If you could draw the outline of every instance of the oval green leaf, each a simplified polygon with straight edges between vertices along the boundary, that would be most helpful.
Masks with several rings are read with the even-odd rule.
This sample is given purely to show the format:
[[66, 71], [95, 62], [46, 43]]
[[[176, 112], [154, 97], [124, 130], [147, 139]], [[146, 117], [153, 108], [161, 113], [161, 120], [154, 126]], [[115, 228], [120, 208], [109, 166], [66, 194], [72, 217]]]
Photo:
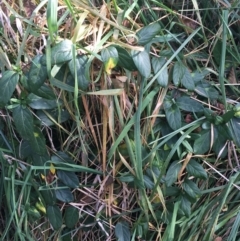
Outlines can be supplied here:
[[137, 70], [137, 69], [134, 63], [132, 58], [128, 52], [123, 48], [119, 46], [113, 46], [117, 49], [118, 53], [118, 66], [119, 66], [128, 70], [132, 71]]
[[178, 161], [174, 161], [170, 166], [168, 169], [167, 174], [166, 172], [165, 180], [167, 187], [171, 186], [177, 179], [179, 171], [180, 171], [182, 166]]
[[123, 221], [124, 222], [118, 222], [115, 228], [115, 234], [118, 240], [119, 241], [130, 241], [131, 235], [129, 226], [127, 222]]
[[46, 213], [50, 223], [51, 223], [52, 226], [54, 230], [59, 230], [61, 228], [62, 224], [62, 215], [60, 210], [58, 206], [54, 205], [55, 206], [49, 206], [47, 207], [47, 211]]
[[28, 140], [32, 138], [34, 130], [33, 120], [33, 116], [30, 110], [27, 108], [20, 105], [13, 109], [13, 117], [14, 123], [18, 132], [23, 139]]
[[19, 75], [16, 72], [9, 70], [7, 71], [6, 71], [2, 74], [2, 78], [0, 80], [0, 106], [5, 106], [10, 99], [15, 89], [19, 79]]
[[166, 59], [163, 57], [158, 58], [154, 57], [152, 58], [152, 62], [153, 70], [155, 75], [158, 75], [157, 80], [160, 86], [165, 87], [168, 85], [168, 71], [167, 67], [163, 68], [164, 64], [166, 63]]
[[159, 33], [161, 29], [160, 24], [156, 22], [156, 23], [151, 24], [145, 27], [144, 27], [137, 32], [136, 36], [138, 37], [138, 42], [136, 42], [140, 45], [145, 45], [151, 41], [156, 35], [157, 34]]
[[59, 182], [58, 183], [58, 184], [55, 190], [56, 198], [60, 201], [67, 203], [72, 202], [74, 199], [73, 195], [68, 187], [65, 186]]
[[197, 154], [203, 154], [207, 152], [210, 148], [211, 135], [209, 129], [208, 131], [204, 133], [196, 140], [195, 139], [194, 146], [194, 153]]
[[45, 155], [46, 153], [46, 143], [45, 138], [43, 134], [39, 128], [35, 127], [32, 134], [29, 139], [29, 143], [31, 147], [33, 152], [38, 155]]
[[66, 208], [65, 213], [64, 219], [65, 221], [66, 226], [71, 229], [75, 226], [79, 219], [79, 213], [78, 209], [72, 206], [70, 206]]
[[133, 59], [134, 63], [136, 66], [138, 70], [143, 77], [148, 78], [150, 76], [151, 72], [151, 67], [149, 54], [145, 51], [147, 50], [141, 51], [137, 51], [133, 50], [132, 52], [131, 50], [131, 55]]
[[207, 174], [203, 167], [199, 163], [192, 159], [191, 159], [186, 168], [187, 172], [191, 175], [198, 178], [207, 179]]
[[32, 93], [28, 95], [29, 105], [31, 108], [36, 109], [53, 109], [57, 107], [62, 104], [62, 101], [60, 100], [51, 100], [42, 98]]
[[104, 48], [101, 52], [102, 61], [104, 62], [105, 71], [109, 74], [110, 74], [112, 69], [117, 65], [118, 61], [118, 53], [117, 49], [113, 46], [111, 46], [107, 48]]
[[78, 178], [74, 172], [59, 170], [57, 171], [57, 175], [59, 179], [59, 180], [67, 186], [71, 188], [77, 188], [79, 186], [79, 182]]
[[28, 75], [28, 88], [29, 88], [31, 92], [38, 90], [44, 83], [48, 76], [47, 70], [46, 66], [41, 64], [41, 60], [42, 56], [38, 55], [33, 59]]
[[47, 111], [38, 110], [36, 113], [39, 118], [41, 121], [43, 125], [47, 126], [51, 126], [55, 124], [53, 121], [54, 119], [56, 123], [61, 123], [67, 121], [69, 119], [70, 115], [68, 111], [63, 109], [62, 109], [59, 114], [59, 110], [55, 109]]
[[177, 98], [176, 102], [179, 108], [185, 111], [194, 112], [201, 112], [203, 111], [203, 107], [202, 104], [201, 104], [195, 100], [192, 99], [188, 96], [184, 96]]
[[[88, 87], [90, 82], [88, 78], [89, 74], [88, 75], [89, 69], [87, 68], [88, 64], [87, 66], [88, 59], [87, 56], [83, 55], [81, 55], [76, 57], [75, 61], [78, 83], [78, 87], [82, 90], [86, 90]], [[74, 60], [71, 60], [68, 64], [70, 71], [73, 77], [75, 76]]]
[[54, 46], [51, 51], [51, 64], [59, 64], [70, 61], [71, 60], [73, 56], [72, 55], [72, 48], [73, 44], [71, 40], [66, 39], [62, 41]]

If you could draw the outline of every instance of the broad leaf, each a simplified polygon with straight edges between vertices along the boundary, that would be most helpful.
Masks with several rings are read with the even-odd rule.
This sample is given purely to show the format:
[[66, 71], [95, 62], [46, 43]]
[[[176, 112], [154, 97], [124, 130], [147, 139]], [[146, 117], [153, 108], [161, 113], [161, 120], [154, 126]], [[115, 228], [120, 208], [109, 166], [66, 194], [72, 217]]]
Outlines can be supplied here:
[[202, 69], [201, 73], [199, 70], [198, 72], [198, 70], [191, 73], [192, 78], [195, 83], [195, 84], [200, 81], [204, 79], [205, 76], [209, 74], [209, 70], [207, 69]]
[[9, 70], [7, 71], [6, 71], [2, 74], [2, 78], [0, 80], [0, 106], [5, 106], [10, 99], [15, 89], [19, 79], [19, 75], [13, 71]]
[[207, 152], [208, 150], [209, 152], [210, 147], [211, 135], [209, 129], [208, 131], [203, 133], [199, 138], [195, 140], [194, 145], [194, 153], [197, 154], [203, 154]]
[[56, 199], [55, 190], [50, 188], [47, 186], [43, 187], [41, 187], [41, 189], [39, 191], [41, 194], [47, 206], [48, 205], [54, 205], [56, 203]]
[[144, 27], [138, 31], [136, 35], [138, 38], [138, 45], [144, 45], [148, 43], [159, 33], [161, 29], [160, 24], [156, 22], [156, 23], [151, 24]]
[[152, 59], [152, 63], [154, 74], [157, 75], [160, 71], [160, 73], [157, 78], [157, 80], [160, 86], [165, 87], [168, 85], [168, 70], [166, 66], [163, 70], [162, 68], [165, 63], [166, 63], [166, 59], [163, 57], [158, 58], [154, 57]]
[[169, 125], [173, 130], [177, 130], [177, 129], [181, 128], [181, 113], [179, 107], [173, 102], [169, 99], [165, 99], [164, 104], [163, 103], [166, 116]]
[[54, 205], [55, 206], [48, 206], [47, 209], [47, 216], [49, 220], [49, 221], [54, 229], [55, 230], [59, 230], [61, 228], [62, 224], [62, 215], [60, 210], [58, 206]]
[[233, 139], [238, 148], [240, 147], [240, 118], [235, 117], [231, 120], [230, 124], [232, 131], [232, 133]]
[[185, 66], [180, 62], [176, 62], [173, 69], [173, 81], [176, 86], [180, 85], [180, 83], [186, 88], [191, 91], [194, 90], [195, 86], [195, 84], [190, 72], [186, 66]]
[[19, 150], [19, 154], [20, 158], [24, 159], [30, 156], [31, 156], [32, 152], [31, 147], [29, 141], [25, 140], [24, 140], [20, 143]]
[[124, 222], [118, 222], [115, 228], [115, 234], [118, 241], [130, 241], [131, 235], [129, 226], [127, 222], [123, 221]]
[[119, 66], [128, 70], [132, 71], [137, 70], [137, 69], [134, 63], [132, 58], [128, 52], [126, 50], [119, 46], [113, 46], [117, 49], [118, 53], [118, 66]]
[[78, 178], [74, 172], [59, 170], [57, 171], [57, 175], [60, 181], [67, 186], [71, 188], [77, 188], [79, 186], [79, 182]]
[[176, 102], [179, 108], [185, 111], [194, 112], [199, 112], [203, 111], [203, 105], [198, 102], [194, 100], [187, 96], [183, 96], [179, 98], [177, 98]]
[[207, 179], [207, 174], [203, 167], [197, 162], [195, 160], [191, 159], [186, 167], [186, 169], [189, 175], [191, 175], [198, 178]]
[[58, 155], [53, 155], [51, 158], [52, 161], [56, 163], [56, 165], [61, 166], [61, 163], [64, 163], [75, 164], [74, 162], [67, 153], [59, 151], [56, 154]]
[[173, 73], [173, 83], [177, 86], [181, 85], [180, 84], [182, 79], [183, 79], [185, 71], [185, 67], [181, 62], [177, 62], [174, 64]]
[[180, 205], [179, 207], [182, 212], [188, 217], [190, 216], [191, 212], [191, 203], [186, 196], [181, 196], [180, 199]]
[[74, 199], [73, 195], [68, 187], [65, 186], [59, 182], [58, 183], [58, 184], [55, 190], [56, 198], [60, 201], [67, 203], [72, 202]]
[[37, 154], [32, 154], [32, 161], [34, 166], [38, 166], [43, 167], [43, 168], [42, 170], [39, 170], [39, 172], [45, 175], [48, 171], [48, 169], [45, 169], [44, 171], [44, 166], [45, 168], [46, 166], [46, 162], [50, 160], [49, 156], [46, 154], [41, 156]]
[[32, 93], [40, 97], [47, 99], [52, 100], [56, 99], [56, 97], [52, 89], [53, 88], [51, 88], [48, 86], [44, 84], [38, 89], [34, 90], [32, 90]]
[[143, 77], [148, 78], [150, 76], [151, 72], [151, 67], [149, 54], [148, 54], [145, 49], [144, 51], [132, 51], [131, 53], [134, 63], [136, 66], [138, 70]]
[[51, 100], [42, 98], [32, 93], [28, 95], [28, 100], [30, 101], [29, 106], [34, 109], [53, 109], [57, 107], [62, 104], [62, 101], [60, 100]]
[[123, 174], [117, 179], [120, 180], [122, 182], [127, 182], [125, 183], [133, 182], [135, 179], [136, 178], [132, 175], [127, 173], [128, 174]]
[[60, 64], [71, 60], [73, 56], [72, 55], [72, 48], [73, 44], [71, 40], [66, 39], [62, 41], [54, 46], [51, 51], [51, 63], [54, 64]]
[[155, 185], [154, 186], [154, 182], [150, 179], [151, 178], [146, 175], [143, 175], [144, 182], [145, 188], [152, 189], [153, 189]]
[[[88, 71], [87, 64], [88, 60], [87, 56], [83, 55], [79, 55], [81, 56], [77, 56], [75, 60], [76, 70], [77, 74], [78, 86], [81, 90], [86, 90], [88, 87], [90, 82], [88, 78]], [[70, 71], [73, 77], [75, 76], [74, 62], [72, 59], [68, 64]]]
[[33, 123], [33, 117], [31, 111], [27, 108], [20, 105], [13, 109], [13, 117], [14, 123], [19, 134], [20, 134], [23, 139], [28, 140], [33, 137], [33, 132], [34, 128]]
[[185, 179], [182, 185], [183, 189], [189, 196], [190, 197], [193, 199], [198, 199], [196, 198], [200, 197], [201, 193], [200, 189], [197, 186], [193, 181], [187, 179], [187, 180]]
[[65, 213], [64, 219], [65, 221], [66, 226], [71, 229], [75, 226], [79, 219], [79, 210], [76, 208], [72, 206], [70, 206], [66, 208]]
[[54, 122], [51, 120], [55, 120], [57, 124], [58, 122], [59, 124], [61, 123], [68, 120], [70, 116], [70, 115], [67, 110], [61, 109], [60, 113], [58, 113], [59, 110], [57, 109], [53, 109], [55, 110], [44, 111], [40, 110], [36, 112], [37, 115], [41, 121], [43, 125], [50, 126], [54, 125]]
[[190, 72], [186, 66], [185, 69], [184, 75], [181, 82], [184, 87], [191, 91], [193, 91], [195, 88], [195, 84], [193, 80]]
[[41, 61], [42, 56], [38, 55], [33, 59], [28, 75], [28, 87], [31, 91], [32, 92], [38, 90], [44, 83], [48, 76], [47, 70], [46, 66], [41, 64], [40, 59]]
[[46, 145], [45, 138], [40, 129], [36, 127], [35, 127], [32, 134], [29, 138], [29, 142], [33, 152], [38, 155], [45, 155], [46, 153]]
[[117, 49], [113, 46], [109, 46], [111, 47], [104, 48], [101, 52], [101, 54], [102, 60], [104, 64], [105, 70], [108, 73], [106, 74], [111, 74], [111, 70], [117, 65], [118, 61], [118, 53]]
[[219, 95], [218, 91], [212, 86], [207, 82], [205, 81], [199, 81], [199, 83], [197, 83], [195, 90], [199, 95], [206, 97], [213, 100], [218, 99]]
[[165, 177], [165, 182], [168, 187], [172, 185], [177, 179], [179, 171], [180, 171], [182, 166], [178, 161], [174, 161], [170, 166], [168, 169], [168, 170]]

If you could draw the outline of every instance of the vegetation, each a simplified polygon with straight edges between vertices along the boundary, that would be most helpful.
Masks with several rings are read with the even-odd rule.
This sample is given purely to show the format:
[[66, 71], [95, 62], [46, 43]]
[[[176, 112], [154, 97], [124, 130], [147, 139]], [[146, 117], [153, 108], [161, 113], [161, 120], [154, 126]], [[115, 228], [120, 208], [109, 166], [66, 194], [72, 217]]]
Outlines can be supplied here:
[[120, 240], [205, 241], [240, 240], [240, 187], [239, 166], [240, 130], [239, 126], [240, 110], [239, 96], [240, 92], [238, 80], [240, 76], [240, 27], [239, 14], [240, 4], [239, 0], [227, 1], [181, 1], [163, 0], [129, 1], [123, 0], [103, 1], [73, 0], [13, 1], [2, 0], [0, 4], [0, 94], [0, 148], [1, 174], [0, 197], [1, 216], [0, 228], [1, 240]]

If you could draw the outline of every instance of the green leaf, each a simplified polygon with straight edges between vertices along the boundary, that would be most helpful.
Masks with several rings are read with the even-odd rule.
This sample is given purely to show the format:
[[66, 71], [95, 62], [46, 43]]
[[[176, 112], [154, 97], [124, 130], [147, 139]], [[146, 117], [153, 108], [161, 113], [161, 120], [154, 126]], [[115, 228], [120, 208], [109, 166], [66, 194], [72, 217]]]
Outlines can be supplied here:
[[195, 71], [191, 73], [192, 78], [195, 83], [196, 83], [204, 79], [204, 77], [210, 73], [208, 69], [202, 69], [201, 72], [198, 70]]
[[138, 31], [136, 35], [138, 38], [138, 45], [145, 45], [151, 41], [156, 35], [157, 34], [159, 33], [161, 29], [160, 24], [156, 22], [156, 23], [151, 24], [145, 27], [144, 27]]
[[179, 171], [180, 171], [182, 166], [178, 161], [174, 161], [170, 166], [168, 169], [168, 170], [165, 177], [165, 182], [167, 186], [168, 187], [172, 185], [177, 179]]
[[232, 136], [235, 143], [238, 148], [240, 147], [240, 118], [235, 117], [231, 120], [230, 125], [232, 132]]
[[34, 154], [33, 152], [32, 157], [32, 161], [34, 166], [40, 166], [44, 168], [41, 170], [39, 170], [39, 172], [45, 175], [48, 171], [48, 168], [47, 170], [45, 169], [44, 171], [44, 169], [46, 162], [50, 160], [49, 156], [46, 154], [41, 156], [37, 154]]
[[[78, 86], [80, 89], [85, 91], [88, 87], [90, 82], [88, 78], [88, 74], [89, 75], [87, 72], [89, 71], [87, 67], [87, 65], [88, 59], [86, 55], [79, 55], [81, 56], [77, 56], [75, 60], [76, 69], [77, 74]], [[74, 60], [70, 60], [68, 64], [70, 71], [73, 77], [75, 76], [74, 61]]]
[[74, 172], [59, 170], [57, 171], [57, 175], [59, 179], [59, 180], [67, 186], [71, 188], [77, 188], [79, 186], [79, 182], [78, 178]]
[[49, 206], [47, 207], [47, 211], [46, 213], [50, 223], [51, 223], [52, 226], [54, 230], [59, 230], [61, 228], [62, 224], [62, 215], [59, 207], [55, 205], [53, 206]]
[[207, 82], [205, 81], [199, 81], [196, 86], [195, 90], [199, 95], [203, 96], [212, 100], [218, 99], [219, 95], [218, 91], [212, 86]]
[[192, 99], [188, 96], [184, 96], [177, 98], [176, 102], [179, 108], [185, 111], [194, 112], [201, 112], [203, 111], [203, 107], [202, 104], [201, 104], [195, 100]]
[[10, 99], [15, 89], [19, 79], [19, 75], [13, 71], [9, 70], [7, 71], [6, 71], [2, 74], [2, 78], [0, 80], [0, 106], [5, 106]]
[[145, 188], [152, 189], [153, 189], [155, 185], [154, 186], [154, 182], [150, 179], [151, 178], [146, 175], [143, 175], [144, 182]]
[[191, 198], [196, 199], [199, 197], [200, 197], [201, 193], [200, 189], [197, 186], [193, 181], [187, 179], [187, 180], [185, 179], [182, 185], [183, 189]]
[[127, 173], [128, 174], [123, 174], [119, 177], [118, 178], [119, 181], [129, 183], [129, 182], [133, 182], [135, 179], [136, 178], [132, 175]]
[[68, 187], [65, 186], [59, 182], [58, 183], [58, 184], [55, 190], [56, 198], [60, 201], [67, 203], [72, 202], [74, 199], [73, 195]]
[[183, 66], [185, 67], [185, 70], [184, 75], [181, 81], [182, 85], [189, 90], [192, 91], [195, 89], [195, 84], [193, 80], [190, 72], [187, 67]]
[[177, 86], [181, 83], [184, 87], [191, 91], [195, 89], [195, 84], [190, 72], [186, 66], [185, 66], [180, 62], [176, 62], [173, 69], [173, 81], [176, 86]]
[[131, 235], [129, 226], [127, 222], [123, 221], [124, 222], [118, 222], [115, 228], [115, 234], [118, 240], [119, 241], [130, 241]]
[[32, 152], [31, 147], [29, 143], [29, 141], [25, 140], [24, 140], [20, 143], [19, 150], [19, 154], [20, 158], [24, 159], [30, 156], [31, 156]]
[[65, 62], [67, 62], [71, 60], [73, 56], [72, 55], [72, 48], [73, 44], [71, 40], [66, 39], [62, 41], [54, 46], [51, 51], [51, 63], [54, 64], [61, 64]]
[[163, 70], [162, 68], [165, 63], [166, 63], [166, 59], [163, 57], [158, 58], [154, 57], [152, 58], [152, 62], [153, 70], [155, 75], [160, 71], [162, 72], [158, 75], [157, 80], [160, 86], [165, 87], [168, 85], [168, 70], [166, 66]]
[[63, 109], [62, 108], [59, 114], [58, 111], [60, 110], [56, 109], [52, 109], [54, 110], [45, 111], [39, 110], [36, 112], [36, 114], [39, 118], [41, 120], [42, 124], [46, 126], [50, 126], [54, 125], [54, 121], [53, 123], [52, 119], [56, 121], [56, 123], [60, 123], [59, 124], [66, 121], [70, 118], [70, 115], [68, 111]]
[[136, 66], [138, 70], [143, 77], [148, 78], [150, 76], [151, 72], [151, 67], [149, 54], [145, 51], [147, 50], [141, 51], [137, 51], [133, 50], [132, 52], [131, 50], [131, 55], [133, 59], [134, 63]]
[[179, 108], [170, 98], [166, 98], [163, 104], [166, 115], [166, 118], [170, 127], [174, 130], [181, 128], [181, 113]]
[[102, 62], [103, 60], [104, 64], [105, 70], [108, 74], [111, 74], [111, 70], [117, 65], [118, 61], [118, 52], [116, 48], [112, 46], [105, 48], [101, 51]]
[[65, 213], [64, 219], [65, 221], [66, 226], [71, 229], [75, 226], [79, 219], [79, 213], [78, 209], [72, 206], [70, 206], [66, 208]]
[[191, 211], [191, 203], [188, 199], [187, 197], [183, 196], [181, 196], [180, 199], [180, 205], [179, 207], [181, 211], [183, 211], [184, 214], [188, 217], [190, 217]]
[[194, 145], [194, 153], [197, 154], [203, 154], [207, 152], [208, 150], [209, 152], [210, 147], [211, 135], [209, 129], [208, 131], [203, 133], [199, 138], [195, 140]]
[[74, 162], [67, 153], [59, 151], [56, 154], [58, 155], [53, 155], [51, 158], [52, 161], [56, 163], [56, 165], [61, 166], [61, 163], [66, 163], [64, 162], [71, 164], [75, 164]]
[[33, 117], [31, 111], [27, 108], [20, 105], [17, 106], [17, 107], [13, 109], [13, 117], [14, 123], [18, 132], [23, 139], [28, 140], [33, 137], [33, 132], [34, 128], [33, 123]]
[[185, 72], [185, 67], [181, 62], [177, 62], [174, 64], [173, 73], [173, 83], [177, 86], [179, 86], [184, 76]]
[[29, 105], [31, 108], [36, 109], [53, 109], [57, 107], [62, 104], [62, 101], [60, 100], [50, 100], [42, 98], [32, 93], [28, 95]]
[[47, 70], [46, 66], [41, 64], [40, 59], [41, 61], [42, 56], [38, 55], [33, 59], [28, 75], [28, 88], [29, 88], [31, 92], [38, 90], [44, 83], [48, 76]]
[[195, 160], [191, 159], [186, 167], [186, 169], [189, 175], [191, 175], [198, 178], [207, 179], [207, 174], [203, 167], [197, 162]]
[[43, 187], [41, 187], [41, 190], [39, 190], [47, 206], [48, 205], [54, 205], [56, 203], [56, 199], [55, 190], [51, 189], [47, 186]]
[[56, 99], [56, 97], [52, 89], [53, 88], [51, 88], [48, 86], [44, 84], [38, 89], [34, 90], [32, 90], [32, 93], [40, 97], [47, 99], [52, 100]]
[[35, 127], [32, 134], [29, 138], [29, 142], [33, 152], [38, 155], [45, 155], [46, 153], [46, 147], [45, 138], [40, 129], [36, 127]]
[[134, 63], [132, 58], [128, 52], [124, 49], [122, 47], [115, 45], [117, 46], [113, 46], [117, 49], [118, 53], [118, 66], [119, 66], [128, 70], [132, 71], [137, 70], [137, 69]]

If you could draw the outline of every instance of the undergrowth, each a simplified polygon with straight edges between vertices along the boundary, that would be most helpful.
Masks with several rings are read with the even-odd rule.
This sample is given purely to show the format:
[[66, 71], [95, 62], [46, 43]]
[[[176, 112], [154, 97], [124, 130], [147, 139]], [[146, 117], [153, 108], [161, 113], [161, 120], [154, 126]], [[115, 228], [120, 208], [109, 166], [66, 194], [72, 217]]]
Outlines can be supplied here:
[[1, 171], [0, 199], [1, 215], [0, 228], [1, 240], [151, 240], [174, 241], [221, 240], [232, 241], [240, 239], [239, 226], [240, 222], [239, 161], [240, 133], [239, 122], [240, 115], [239, 90], [240, 36], [239, 1], [137, 1], [84, 1], [76, 0], [10, 1], [2, 0], [0, 11], [0, 108], [0, 149]]

